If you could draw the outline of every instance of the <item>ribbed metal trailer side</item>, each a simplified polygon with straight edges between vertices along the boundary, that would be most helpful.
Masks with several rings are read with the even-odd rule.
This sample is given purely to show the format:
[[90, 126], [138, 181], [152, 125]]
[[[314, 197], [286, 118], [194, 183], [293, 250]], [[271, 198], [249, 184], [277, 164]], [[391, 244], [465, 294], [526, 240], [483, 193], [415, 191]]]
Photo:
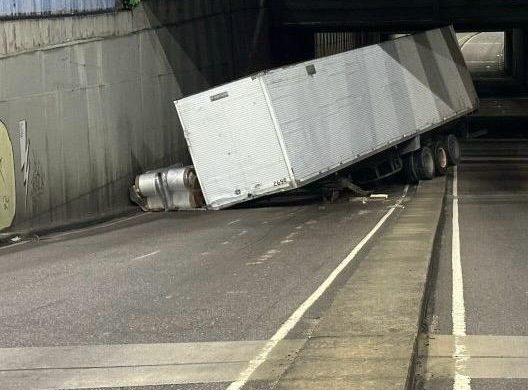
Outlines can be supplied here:
[[177, 102], [178, 109], [191, 155], [198, 168], [197, 172], [204, 197], [207, 205], [213, 208], [221, 208], [250, 198], [268, 194], [270, 190], [289, 189], [294, 180], [281, 144], [260, 78], [247, 78], [225, 85], [201, 94], [194, 95], [191, 99]]
[[[444, 28], [410, 36], [320, 59], [312, 62], [289, 67], [262, 75], [285, 145], [298, 184], [310, 181], [328, 171], [334, 170], [413, 135], [428, 130], [456, 117], [472, 111], [476, 108], [477, 98], [470, 77], [460, 53], [454, 32], [451, 28]], [[313, 76], [307, 76], [307, 72], [312, 72]]]
[[258, 74], [175, 102], [207, 205], [214, 209], [226, 207], [252, 198], [298, 187], [330, 174], [417, 135], [434, 129], [475, 110], [478, 106], [478, 98], [452, 28], [448, 27], [401, 38], [391, 41]]

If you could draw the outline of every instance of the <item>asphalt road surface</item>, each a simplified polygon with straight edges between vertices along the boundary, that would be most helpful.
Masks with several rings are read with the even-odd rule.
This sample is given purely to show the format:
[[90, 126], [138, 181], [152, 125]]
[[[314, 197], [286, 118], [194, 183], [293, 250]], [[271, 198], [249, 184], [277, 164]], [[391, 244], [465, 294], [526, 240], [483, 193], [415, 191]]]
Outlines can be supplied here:
[[[466, 147], [466, 158], [458, 168], [456, 181], [453, 174], [449, 183], [445, 220], [437, 253], [437, 271], [424, 329], [423, 356], [417, 367], [419, 389], [492, 390], [510, 389], [520, 390], [528, 389], [528, 164], [527, 141], [493, 140], [474, 141]], [[458, 205], [454, 205], [454, 198], [458, 200]], [[461, 267], [457, 272], [457, 261]]]
[[[308, 202], [278, 206], [240, 209], [212, 212], [189, 212], [145, 214], [75, 232], [60, 233], [14, 247], [0, 248], [0, 389], [27, 389], [42, 386], [50, 388], [95, 388], [107, 386], [174, 384], [150, 389], [225, 389], [262, 346], [365, 236], [402, 195], [403, 185], [392, 185], [382, 190], [390, 195], [388, 199], [363, 201], [344, 197], [334, 203]], [[249, 388], [269, 388], [314, 326], [337, 288], [355, 269], [351, 265], [275, 351]]]
[[[13, 247], [0, 248], [0, 389], [112, 387], [157, 390], [226, 389], [296, 309], [303, 303], [400, 198], [404, 186], [394, 185], [379, 190], [389, 194], [388, 199], [366, 201], [345, 197], [334, 203], [304, 202], [212, 212], [191, 212], [144, 214], [78, 231], [59, 233]], [[528, 152], [528, 141], [477, 141], [466, 147], [465, 161], [450, 176], [444, 221], [435, 255], [436, 264], [417, 368], [417, 389], [528, 389]], [[275, 349], [253, 376], [246, 389], [270, 389], [300, 349], [343, 283], [362, 260], [361, 253]]]

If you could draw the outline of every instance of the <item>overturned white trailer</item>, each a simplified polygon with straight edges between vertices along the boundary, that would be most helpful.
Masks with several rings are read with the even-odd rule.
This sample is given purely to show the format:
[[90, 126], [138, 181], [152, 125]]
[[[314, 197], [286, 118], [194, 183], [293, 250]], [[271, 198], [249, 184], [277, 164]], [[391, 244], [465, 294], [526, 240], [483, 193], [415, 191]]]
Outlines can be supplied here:
[[418, 135], [432, 130], [477, 109], [478, 98], [452, 28], [446, 27], [331, 56], [261, 73], [179, 100], [175, 103], [207, 206], [214, 210], [254, 198], [300, 187]]
[[452, 28], [446, 27], [408, 36], [347, 52], [253, 75], [180, 100], [175, 102], [206, 204], [210, 209], [218, 209], [263, 196], [300, 187], [472, 112], [478, 108], [478, 98]]

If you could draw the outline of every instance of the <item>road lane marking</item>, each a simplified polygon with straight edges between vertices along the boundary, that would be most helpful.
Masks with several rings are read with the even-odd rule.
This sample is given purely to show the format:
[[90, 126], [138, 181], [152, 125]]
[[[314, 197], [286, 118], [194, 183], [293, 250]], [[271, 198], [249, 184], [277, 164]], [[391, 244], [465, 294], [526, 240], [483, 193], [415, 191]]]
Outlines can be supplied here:
[[[426, 367], [423, 368], [429, 377], [453, 378], [457, 372], [468, 378], [493, 379], [519, 379], [528, 378], [528, 336], [511, 336], [477, 335], [460, 336], [448, 335], [432, 335], [424, 337], [420, 353], [421, 357], [426, 357]], [[456, 344], [462, 342], [466, 348], [465, 354], [472, 357], [465, 363], [461, 373], [453, 357], [456, 353], [457, 348]]]
[[[176, 384], [228, 382], [234, 380], [250, 359], [266, 344], [265, 340], [253, 341], [179, 343], [171, 344], [135, 344], [51, 347], [0, 348], [0, 386], [1, 390], [60, 389], [142, 386]], [[276, 380], [286, 369], [290, 360], [304, 344], [306, 340], [283, 340], [258, 375], [261, 380]]]
[[406, 185], [403, 194], [393, 207], [391, 207], [372, 229], [357, 245], [350, 253], [332, 272], [327, 278], [295, 311], [281, 326], [260, 351], [249, 363], [245, 369], [240, 374], [237, 380], [233, 382], [228, 386], [227, 390], [240, 390], [257, 370], [268, 358], [273, 349], [280, 343], [295, 326], [307, 311], [325, 292], [346, 267], [352, 262], [357, 255], [370, 240], [375, 235], [405, 198], [408, 192], [409, 186]]
[[440, 358], [432, 358], [427, 360], [427, 373], [437, 378], [452, 378], [457, 375], [464, 377], [464, 382], [458, 382], [460, 387], [460, 383], [467, 383], [471, 386], [469, 382], [470, 378], [477, 379], [528, 379], [528, 358], [506, 358], [502, 357], [498, 358], [489, 357], [483, 358], [477, 357], [473, 357], [465, 363], [463, 371], [456, 367], [456, 364], [451, 357], [446, 357]]
[[465, 308], [463, 285], [463, 279], [461, 263], [460, 246], [459, 218], [458, 195], [458, 177], [457, 166], [454, 167], [453, 190], [453, 204], [452, 229], [452, 307], [453, 335], [458, 336], [466, 336]]
[[465, 336], [441, 335], [434, 334], [424, 337], [427, 344], [425, 354], [429, 357], [451, 357], [455, 352], [455, 338], [457, 337], [465, 343], [467, 349], [467, 353], [473, 357], [490, 358], [500, 358], [504, 357], [511, 358], [528, 358], [528, 336], [509, 336], [487, 335], [469, 335]]
[[132, 259], [133, 261], [142, 259], [156, 255], [160, 253], [160, 250], [158, 250], [141, 256], [136, 257]]
[[286, 237], [287, 240], [288, 238], [288, 240], [293, 238], [299, 234], [299, 232], [293, 232], [289, 233]]
[[454, 175], [453, 179], [452, 232], [452, 312], [453, 334], [455, 337], [455, 350], [453, 356], [455, 360], [455, 368], [453, 390], [471, 390], [471, 378], [465, 374], [467, 363], [470, 357], [469, 356], [463, 339], [466, 335], [465, 307], [460, 248], [459, 214], [458, 199], [458, 170], [456, 165], [453, 171]]
[[235, 224], [239, 222], [241, 222], [241, 220], [239, 219], [234, 220], [232, 221], [227, 224], [229, 226]]

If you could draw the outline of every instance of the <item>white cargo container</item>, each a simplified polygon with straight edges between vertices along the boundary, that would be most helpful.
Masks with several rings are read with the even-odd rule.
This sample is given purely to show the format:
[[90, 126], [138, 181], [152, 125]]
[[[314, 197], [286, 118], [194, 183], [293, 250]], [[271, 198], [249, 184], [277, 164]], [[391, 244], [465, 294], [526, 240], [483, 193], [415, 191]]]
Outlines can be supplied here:
[[478, 98], [458, 45], [454, 31], [450, 26], [331, 56], [261, 73], [179, 100], [175, 103], [207, 206], [213, 209], [223, 208], [258, 197], [296, 188], [304, 185], [471, 112], [478, 108]]

